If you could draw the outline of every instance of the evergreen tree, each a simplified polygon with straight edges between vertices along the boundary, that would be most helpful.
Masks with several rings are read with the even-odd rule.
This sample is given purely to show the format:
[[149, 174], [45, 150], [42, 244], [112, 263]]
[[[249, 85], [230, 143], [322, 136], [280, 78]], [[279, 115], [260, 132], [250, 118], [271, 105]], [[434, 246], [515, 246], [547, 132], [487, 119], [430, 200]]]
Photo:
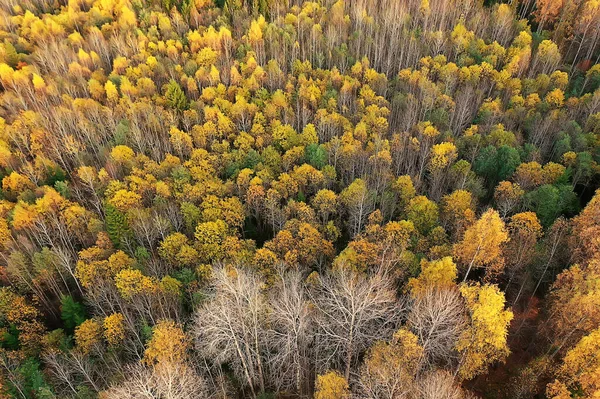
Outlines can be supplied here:
[[106, 204], [104, 209], [105, 213], [105, 221], [107, 232], [112, 242], [117, 248], [121, 248], [127, 238], [131, 237], [131, 231], [128, 224], [126, 216], [120, 211], [112, 205]]
[[80, 303], [74, 300], [71, 295], [64, 295], [61, 299], [61, 319], [63, 320], [64, 326], [66, 329], [72, 332], [79, 325], [84, 322], [86, 318], [86, 314], [84, 306]]
[[174, 109], [181, 111], [188, 109], [188, 102], [187, 98], [180, 85], [172, 78], [167, 85], [165, 93], [165, 97], [169, 106]]

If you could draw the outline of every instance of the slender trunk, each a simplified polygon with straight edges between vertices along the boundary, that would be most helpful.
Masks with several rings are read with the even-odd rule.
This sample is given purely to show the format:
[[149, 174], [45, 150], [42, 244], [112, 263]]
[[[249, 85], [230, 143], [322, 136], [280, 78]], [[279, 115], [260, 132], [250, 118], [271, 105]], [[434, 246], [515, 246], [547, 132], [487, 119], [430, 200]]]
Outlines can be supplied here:
[[474, 264], [476, 258], [480, 250], [481, 246], [481, 240], [480, 243], [476, 251], [476, 252], [471, 261], [468, 268], [463, 280], [465, 283], [471, 270]]
[[257, 396], [254, 389], [252, 379], [250, 375], [246, 361], [243, 355], [238, 341], [236, 337], [235, 332], [230, 324], [228, 322], [229, 326], [230, 332], [232, 335], [236, 349], [237, 352], [243, 367], [244, 373], [245, 375], [251, 391], [253, 398], [256, 398]]

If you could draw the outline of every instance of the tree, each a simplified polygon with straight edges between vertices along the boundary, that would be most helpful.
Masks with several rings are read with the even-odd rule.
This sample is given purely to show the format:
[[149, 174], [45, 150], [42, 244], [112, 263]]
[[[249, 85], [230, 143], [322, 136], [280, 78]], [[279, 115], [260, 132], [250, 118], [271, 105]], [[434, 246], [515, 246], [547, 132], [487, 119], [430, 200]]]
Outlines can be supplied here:
[[37, 309], [26, 301], [24, 297], [17, 294], [9, 287], [2, 287], [0, 290], [0, 321], [5, 329], [3, 342], [4, 340], [7, 348], [13, 350], [18, 350], [17, 355], [34, 356], [39, 353], [45, 328], [40, 319], [40, 314]]
[[64, 295], [61, 299], [61, 318], [63, 321], [64, 325], [68, 330], [72, 331], [78, 326], [86, 320], [85, 308], [82, 304], [74, 300], [71, 295]]
[[122, 344], [125, 338], [126, 331], [125, 330], [125, 321], [124, 316], [120, 313], [114, 313], [104, 318], [103, 324], [104, 330], [104, 337], [109, 345], [116, 346]]
[[596, 329], [588, 335], [583, 337], [572, 349], [567, 352], [558, 371], [558, 378], [553, 382], [548, 384], [547, 393], [549, 398], [555, 399], [576, 397], [587, 398], [593, 398], [600, 389], [600, 381], [598, 375], [600, 371], [600, 329]]
[[16, 68], [19, 58], [19, 56], [13, 44], [7, 41], [4, 44], [4, 51], [5, 53], [4, 58], [6, 63], [12, 68]]
[[322, 222], [325, 223], [330, 220], [330, 216], [335, 215], [337, 211], [338, 200], [338, 196], [332, 191], [327, 189], [322, 189], [316, 193], [312, 200], [312, 204], [315, 209], [318, 213], [320, 217]]
[[118, 248], [125, 246], [131, 235], [131, 231], [127, 219], [124, 214], [111, 204], [105, 204], [105, 217], [106, 229], [111, 241]]
[[222, 259], [224, 252], [222, 247], [227, 236], [228, 228], [227, 224], [222, 220], [216, 220], [218, 221], [200, 223], [196, 226], [195, 235], [197, 241], [196, 246], [201, 261], [207, 263], [213, 261]]
[[340, 200], [349, 216], [348, 222], [348, 226], [351, 236], [354, 237], [360, 233], [366, 221], [367, 215], [373, 211], [375, 203], [373, 193], [369, 191], [365, 181], [361, 179], [356, 179], [340, 193]]
[[322, 375], [318, 375], [317, 377], [315, 393], [315, 399], [349, 399], [351, 396], [347, 380], [337, 371], [331, 371]]
[[600, 320], [599, 304], [600, 298], [598, 294], [597, 284], [600, 280], [600, 261], [596, 258], [583, 265], [575, 264], [558, 275], [551, 288], [549, 302], [552, 317], [548, 321], [551, 328], [552, 340], [559, 347], [569, 347], [584, 335], [590, 333], [598, 324]]
[[456, 382], [454, 377], [449, 372], [438, 370], [427, 374], [418, 381], [417, 391], [420, 399], [434, 399], [438, 398], [451, 399], [456, 399], [469, 398], [468, 394], [466, 394]]
[[[147, 345], [142, 363], [128, 367], [126, 380], [121, 384], [113, 386], [103, 393], [104, 397], [111, 398], [149, 398], [161, 397], [177, 399], [183, 399], [193, 397], [200, 397], [206, 394], [204, 382], [194, 369], [187, 364], [189, 340], [181, 326], [171, 320], [160, 320], [152, 330], [152, 336]], [[109, 337], [120, 339], [120, 333], [115, 334], [119, 328], [121, 315], [115, 314], [105, 319], [105, 332], [110, 343]]]
[[169, 140], [176, 154], [180, 157], [188, 157], [193, 149], [192, 137], [188, 134], [180, 130], [175, 127], [171, 127], [169, 131]]
[[185, 361], [187, 356], [188, 340], [181, 326], [170, 320], [160, 320], [153, 329], [151, 338], [144, 353], [144, 362], [150, 365], [160, 365], [164, 363], [169, 364], [179, 364]]
[[469, 191], [463, 190], [457, 190], [441, 198], [442, 200], [441, 219], [443, 220], [445, 226], [453, 233], [454, 237], [462, 237], [464, 231], [475, 221], [475, 209], [473, 197]]
[[401, 211], [403, 211], [410, 201], [415, 197], [416, 193], [413, 182], [410, 176], [405, 175], [403, 176], [399, 176], [392, 184], [392, 189], [398, 197], [398, 206]]
[[505, 300], [504, 295], [496, 286], [475, 284], [469, 285], [463, 283], [460, 287], [461, 294], [465, 300], [469, 315], [468, 327], [462, 333], [455, 345], [461, 356], [458, 368], [458, 375], [464, 379], [470, 379], [486, 370], [489, 365], [495, 362], [504, 360], [508, 355], [510, 351], [507, 344], [508, 327], [513, 317], [513, 313], [509, 310], [505, 310]]
[[414, 298], [426, 293], [433, 288], [449, 288], [454, 286], [457, 278], [457, 268], [451, 257], [445, 257], [441, 259], [432, 261], [424, 259], [421, 260], [421, 271], [417, 278], [411, 278], [408, 282], [408, 288]]
[[353, 366], [358, 356], [376, 340], [388, 338], [397, 325], [400, 314], [401, 305], [396, 297], [392, 281], [388, 276], [380, 274], [365, 276], [343, 267], [340, 267], [321, 277], [311, 296], [318, 312], [317, 321], [317, 337], [319, 345], [317, 351], [319, 364], [317, 369], [326, 369], [333, 365], [343, 366], [345, 378], [349, 378]]
[[523, 163], [517, 167], [514, 176], [516, 183], [525, 190], [530, 190], [542, 184], [544, 178], [543, 174], [542, 167], [539, 163], [535, 162], [530, 162], [528, 163]]
[[123, 145], [116, 145], [111, 151], [111, 157], [116, 163], [124, 165], [128, 165], [134, 159], [135, 154], [133, 150], [127, 146]]
[[77, 348], [84, 354], [88, 354], [93, 351], [97, 351], [101, 345], [102, 329], [102, 325], [96, 320], [92, 319], [88, 319], [75, 328], [75, 340]]
[[445, 142], [443, 143], [437, 144], [432, 147], [429, 161], [428, 170], [430, 174], [430, 194], [432, 198], [439, 199], [443, 190], [444, 182], [448, 170], [452, 164], [456, 159], [458, 155], [456, 146], [453, 143]]
[[463, 300], [456, 286], [445, 287], [441, 286], [432, 286], [417, 296], [410, 302], [410, 309], [407, 319], [407, 326], [417, 337], [423, 352], [423, 363], [430, 369], [434, 369], [438, 365], [445, 365], [452, 366], [458, 364], [459, 356], [455, 349], [455, 345], [462, 336], [467, 328], [467, 315]]
[[534, 13], [537, 22], [540, 23], [540, 29], [542, 29], [543, 25], [547, 23], [552, 24], [558, 16], [564, 4], [563, 2], [556, 2], [545, 0], [543, 0], [536, 3], [536, 9]]
[[437, 204], [424, 196], [417, 196], [410, 200], [406, 209], [407, 219], [413, 223], [415, 227], [420, 233], [425, 235], [431, 231], [438, 224], [439, 212]]
[[181, 111], [188, 109], [188, 102], [187, 98], [180, 85], [172, 78], [166, 86], [165, 93], [165, 97], [169, 106], [174, 109]]
[[273, 348], [277, 348], [278, 354], [272, 361], [271, 374], [271, 379], [276, 385], [279, 390], [295, 389], [300, 395], [305, 390], [309, 379], [313, 353], [311, 347], [314, 343], [314, 311], [310, 303], [302, 278], [302, 274], [295, 270], [287, 271], [280, 265], [277, 270], [277, 279], [269, 296], [269, 301], [272, 307], [272, 311], [269, 316], [269, 321], [275, 333], [270, 337]]
[[[600, 194], [589, 200], [600, 175], [600, 0], [0, 0], [0, 369], [0, 398], [40, 399], [298, 397], [323, 396], [368, 399], [455, 399], [473, 396], [459, 388], [465, 379], [489, 373], [471, 384], [481, 396], [543, 397], [542, 386], [556, 378], [547, 395], [564, 398], [597, 396], [596, 331], [600, 325]], [[504, 296], [519, 308], [518, 321], [507, 338], [509, 314]], [[519, 361], [486, 372], [506, 357], [508, 337]]]
[[517, 183], [513, 183], [506, 181], [501, 181], [496, 187], [494, 194], [494, 199], [499, 212], [504, 219], [514, 210], [518, 208], [522, 201], [525, 194], [525, 192]]
[[135, 192], [124, 189], [121, 189], [114, 193], [114, 194], [108, 201], [109, 205], [112, 205], [117, 210], [121, 212], [125, 212], [133, 208], [137, 208], [141, 207], [141, 196]]
[[520, 157], [518, 151], [514, 148], [503, 145], [498, 148], [491, 146], [485, 147], [480, 153], [473, 165], [474, 169], [477, 174], [486, 178], [490, 188], [495, 187], [498, 182], [509, 178], [520, 164]]
[[161, 397], [173, 399], [182, 399], [198, 397], [203, 397], [207, 394], [204, 380], [190, 366], [180, 363], [158, 365], [152, 368], [147, 366], [139, 365], [133, 365], [126, 369], [127, 380], [118, 385], [114, 385], [105, 391], [101, 392], [101, 397], [109, 399], [153, 399], [157, 397]]
[[531, 65], [531, 73], [537, 73], [548, 74], [557, 69], [558, 64], [560, 63], [561, 57], [558, 47], [555, 43], [550, 40], [544, 40], [539, 44], [537, 53]]
[[13, 359], [8, 359], [4, 353], [1, 362], [2, 370], [5, 372], [6, 376], [3, 380], [2, 394], [7, 397], [23, 398], [27, 399], [53, 397], [52, 387], [48, 383], [38, 360], [32, 357], [27, 358], [19, 364]]
[[183, 267], [190, 267], [196, 265], [198, 262], [199, 256], [198, 251], [189, 244], [189, 240], [184, 234], [175, 232], [169, 235], [162, 241], [158, 249], [159, 255], [173, 266], [178, 268]]
[[269, 242], [265, 244], [265, 248], [270, 250], [275, 253], [290, 266], [297, 265], [307, 268], [315, 267], [320, 268], [324, 265], [327, 259], [332, 259], [334, 252], [333, 245], [327, 240], [323, 236], [319, 230], [309, 223], [294, 223], [293, 219], [286, 225], [286, 229], [282, 230]]
[[453, 250], [455, 259], [466, 268], [465, 275], [462, 281], [466, 281], [472, 268], [484, 267], [488, 276], [501, 272], [504, 266], [504, 260], [502, 256], [501, 249], [502, 245], [510, 239], [505, 227], [504, 223], [500, 218], [498, 212], [492, 209], [488, 209], [473, 225], [466, 230], [463, 239], [455, 245]]
[[366, 397], [373, 397], [392, 398], [409, 396], [415, 389], [415, 385], [423, 355], [423, 348], [419, 345], [417, 336], [404, 329], [401, 329], [395, 333], [391, 342], [380, 341], [374, 344], [368, 351], [366, 359], [360, 369], [359, 384]]
[[525, 201], [529, 209], [535, 212], [544, 226], [550, 226], [556, 218], [563, 214], [569, 214], [575, 211], [578, 207], [576, 195], [573, 192], [571, 186], [562, 184], [558, 186], [547, 184], [541, 186], [537, 189], [526, 194]]
[[157, 282], [155, 278], [152, 278], [145, 275], [139, 270], [135, 269], [124, 269], [117, 273], [114, 278], [116, 287], [121, 297], [127, 300], [132, 300], [139, 295], [150, 294], [157, 288]]
[[535, 213], [531, 212], [524, 212], [513, 215], [508, 224], [509, 240], [503, 251], [506, 259], [508, 272], [511, 280], [527, 265], [532, 261], [537, 243], [542, 234], [542, 227]]
[[570, 247], [574, 254], [575, 261], [580, 262], [584, 262], [595, 257], [598, 254], [600, 254], [600, 231], [600, 190], [597, 190], [593, 197], [580, 214], [573, 219], [572, 236], [570, 240]]
[[193, 332], [196, 338], [196, 348], [203, 357], [210, 359], [214, 366], [218, 366], [223, 363], [230, 363], [236, 375], [249, 388], [255, 397], [257, 388], [263, 393], [265, 389], [267, 372], [264, 356], [271, 343], [271, 335], [266, 326], [269, 307], [261, 291], [262, 283], [255, 274], [243, 269], [231, 269], [221, 266], [214, 269], [211, 283], [214, 288], [214, 297], [207, 301], [196, 311], [194, 319], [195, 323]]

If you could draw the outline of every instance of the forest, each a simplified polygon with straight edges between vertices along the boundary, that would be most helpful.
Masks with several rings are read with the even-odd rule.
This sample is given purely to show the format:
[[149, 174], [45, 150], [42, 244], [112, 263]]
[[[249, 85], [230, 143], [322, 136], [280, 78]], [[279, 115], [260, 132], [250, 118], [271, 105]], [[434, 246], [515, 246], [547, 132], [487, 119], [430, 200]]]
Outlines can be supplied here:
[[600, 0], [0, 0], [0, 399], [527, 399], [600, 399]]

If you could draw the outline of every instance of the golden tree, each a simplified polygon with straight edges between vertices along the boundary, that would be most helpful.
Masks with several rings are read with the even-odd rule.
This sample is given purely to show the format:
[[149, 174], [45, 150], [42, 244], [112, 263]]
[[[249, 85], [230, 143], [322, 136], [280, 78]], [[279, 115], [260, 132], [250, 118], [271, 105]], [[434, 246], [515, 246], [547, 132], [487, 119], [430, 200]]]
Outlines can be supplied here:
[[454, 258], [466, 269], [463, 281], [466, 281], [472, 268], [485, 268], [488, 276], [501, 272], [504, 266], [504, 261], [501, 250], [503, 244], [510, 239], [506, 230], [504, 222], [500, 218], [498, 212], [490, 208], [470, 227], [466, 230], [464, 236], [461, 241], [454, 246]]
[[510, 353], [507, 343], [508, 328], [514, 314], [505, 308], [505, 300], [504, 295], [496, 286], [475, 284], [471, 285], [462, 284], [459, 289], [466, 302], [470, 317], [470, 322], [467, 328], [456, 343], [456, 348], [461, 354], [461, 359], [458, 370], [458, 374], [461, 378], [470, 379], [486, 370], [488, 366], [498, 361], [503, 361]]
[[350, 399], [350, 392], [347, 380], [337, 371], [331, 371], [319, 376], [318, 374], [315, 389], [315, 399]]

